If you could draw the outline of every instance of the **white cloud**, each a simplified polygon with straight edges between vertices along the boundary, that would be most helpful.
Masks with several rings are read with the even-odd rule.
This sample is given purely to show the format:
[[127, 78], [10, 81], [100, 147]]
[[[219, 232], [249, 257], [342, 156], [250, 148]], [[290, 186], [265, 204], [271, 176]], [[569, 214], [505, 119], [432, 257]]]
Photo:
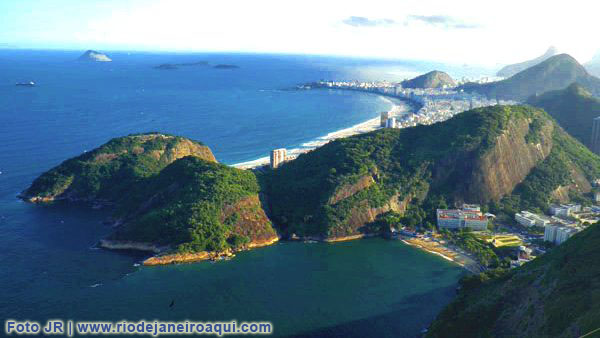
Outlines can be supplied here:
[[[594, 3], [581, 0], [571, 0], [567, 6], [546, 1], [525, 1], [507, 0], [501, 3], [462, 0], [446, 1], [421, 0], [387, 1], [380, 0], [362, 1], [338, 1], [307, 0], [300, 2], [272, 0], [239, 1], [151, 0], [85, 1], [66, 12], [57, 10], [65, 0], [41, 1], [25, 1], [19, 3], [26, 16], [8, 11], [11, 19], [0, 23], [0, 42], [19, 45], [86, 46], [90, 48], [211, 51], [235, 51], [334, 54], [396, 58], [407, 58], [494, 65], [498, 63], [508, 63], [529, 59], [543, 53], [549, 45], [557, 45], [560, 50], [571, 54], [581, 61], [589, 60], [599, 46], [589, 44], [588, 37], [599, 29]], [[40, 3], [50, 4], [52, 11], [42, 8]]]

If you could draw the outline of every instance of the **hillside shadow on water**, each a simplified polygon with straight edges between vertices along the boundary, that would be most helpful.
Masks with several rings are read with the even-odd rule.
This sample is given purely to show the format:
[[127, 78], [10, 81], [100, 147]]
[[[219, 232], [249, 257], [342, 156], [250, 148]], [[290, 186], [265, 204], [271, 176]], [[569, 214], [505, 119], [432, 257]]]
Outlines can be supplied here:
[[351, 321], [328, 327], [321, 328], [295, 335], [287, 336], [295, 338], [322, 337], [409, 337], [421, 337], [421, 331], [431, 323], [446, 304], [447, 303], [440, 303], [438, 299], [449, 299], [455, 295], [455, 286], [438, 288], [426, 293], [418, 294], [406, 297], [401, 301], [391, 306], [392, 310], [388, 312], [370, 317]]

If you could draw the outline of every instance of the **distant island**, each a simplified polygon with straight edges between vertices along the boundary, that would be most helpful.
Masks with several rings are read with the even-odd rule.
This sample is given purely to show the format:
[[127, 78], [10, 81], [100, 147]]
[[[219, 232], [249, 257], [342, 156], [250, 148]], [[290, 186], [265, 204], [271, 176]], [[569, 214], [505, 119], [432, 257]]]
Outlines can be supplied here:
[[87, 50], [86, 52], [81, 55], [78, 59], [80, 61], [104, 62], [110, 62], [113, 60], [105, 54], [97, 51], [91, 50]]
[[236, 65], [226, 64], [219, 64], [214, 66], [213, 67], [213, 68], [220, 69], [235, 69], [240, 68], [240, 67]]
[[[181, 67], [198, 66], [203, 66], [207, 67], [210, 64], [206, 61], [197, 61], [199, 62], [181, 63], [166, 63], [158, 65], [153, 68], [163, 70], [175, 70]], [[219, 64], [212, 66], [212, 68], [219, 69], [235, 69], [240, 68], [239, 66], [230, 64]]]
[[174, 70], [180, 68], [178, 67], [197, 66], [207, 66], [209, 65], [207, 61], [197, 61], [199, 62], [181, 63], [165, 63], [154, 67], [155, 69], [170, 70]]

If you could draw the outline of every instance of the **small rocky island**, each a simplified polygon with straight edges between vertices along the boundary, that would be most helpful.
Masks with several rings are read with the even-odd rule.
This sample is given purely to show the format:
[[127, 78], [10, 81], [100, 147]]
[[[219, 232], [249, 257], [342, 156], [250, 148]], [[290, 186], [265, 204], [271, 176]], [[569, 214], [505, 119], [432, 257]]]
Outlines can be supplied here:
[[113, 60], [105, 54], [97, 51], [91, 50], [87, 50], [86, 52], [81, 55], [78, 59], [80, 61], [101, 62], [110, 62]]
[[236, 69], [240, 68], [240, 67], [236, 65], [226, 64], [219, 64], [214, 66], [213, 67], [213, 68], [218, 69]]
[[173, 70], [177, 69], [181, 67], [194, 66], [208, 66], [208, 62], [206, 61], [197, 61], [199, 62], [179, 63], [165, 63], [154, 67], [155, 69], [168, 70]]

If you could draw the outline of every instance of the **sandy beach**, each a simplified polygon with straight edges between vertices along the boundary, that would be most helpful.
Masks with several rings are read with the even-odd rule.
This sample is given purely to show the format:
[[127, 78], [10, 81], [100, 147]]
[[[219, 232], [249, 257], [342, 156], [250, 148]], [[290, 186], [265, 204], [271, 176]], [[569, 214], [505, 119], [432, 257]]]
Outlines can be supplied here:
[[472, 258], [468, 256], [458, 252], [435, 241], [428, 239], [404, 237], [401, 241], [406, 244], [420, 249], [439, 256], [460, 266], [473, 273], [480, 273], [484, 268], [476, 261]]
[[[288, 149], [288, 156], [294, 158], [301, 154], [315, 149], [326, 144], [331, 141], [336, 139], [369, 132], [380, 129], [380, 116], [376, 117], [360, 123], [351, 127], [335, 131], [311, 141], [304, 143], [299, 148]], [[399, 116], [409, 112], [410, 106], [398, 100], [394, 100], [384, 96], [381, 96], [382, 99], [388, 101], [394, 106], [389, 110], [392, 116]], [[269, 164], [269, 155], [255, 160], [234, 164], [234, 167], [242, 169], [249, 169]]]

